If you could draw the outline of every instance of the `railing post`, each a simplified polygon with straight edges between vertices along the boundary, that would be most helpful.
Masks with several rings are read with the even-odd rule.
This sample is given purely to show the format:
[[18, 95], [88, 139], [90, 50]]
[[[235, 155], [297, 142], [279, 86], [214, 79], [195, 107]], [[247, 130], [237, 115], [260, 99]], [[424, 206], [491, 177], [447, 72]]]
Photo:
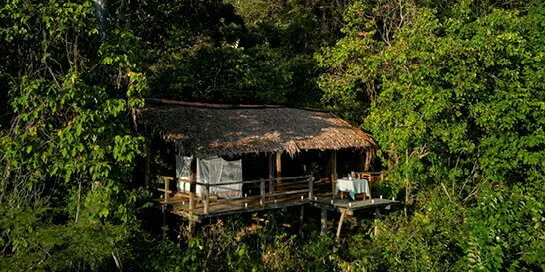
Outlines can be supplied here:
[[314, 179], [311, 175], [308, 180], [309, 196], [309, 200], [312, 201], [313, 197], [313, 184]]
[[189, 206], [189, 210], [192, 214], [195, 209], [196, 203], [196, 181], [193, 177], [190, 181], [190, 193]]
[[264, 206], [265, 206], [265, 197], [266, 193], [265, 186], [265, 179], [261, 178], [260, 181], [260, 189], [261, 205]]
[[168, 200], [169, 182], [169, 181], [166, 177], [164, 180], [164, 202], [166, 203]]
[[273, 190], [274, 185], [274, 181], [272, 177], [270, 177], [269, 180], [269, 197], [270, 199], [274, 199], [275, 198], [274, 195], [274, 188]]
[[207, 182], [205, 186], [204, 199], [204, 214], [208, 214], [209, 212], [209, 206], [210, 188], [210, 184], [208, 183]]

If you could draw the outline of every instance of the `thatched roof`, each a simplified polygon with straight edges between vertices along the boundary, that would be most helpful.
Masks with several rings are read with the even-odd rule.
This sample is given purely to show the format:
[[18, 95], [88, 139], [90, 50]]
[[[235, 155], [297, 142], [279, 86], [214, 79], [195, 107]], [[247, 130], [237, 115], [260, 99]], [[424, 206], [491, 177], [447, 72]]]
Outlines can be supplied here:
[[359, 148], [364, 149], [368, 152], [374, 150], [376, 146], [372, 137], [368, 134], [352, 126], [347, 122], [330, 113], [321, 111], [275, 106], [238, 105], [234, 106], [162, 100], [149, 100], [146, 108], [137, 111], [136, 117], [139, 130], [143, 128], [149, 132], [159, 134], [165, 141], [172, 142], [182, 146], [185, 151], [199, 157], [207, 157], [213, 155], [237, 155], [247, 153], [285, 151], [292, 155], [302, 150], [336, 150], [344, 148]]

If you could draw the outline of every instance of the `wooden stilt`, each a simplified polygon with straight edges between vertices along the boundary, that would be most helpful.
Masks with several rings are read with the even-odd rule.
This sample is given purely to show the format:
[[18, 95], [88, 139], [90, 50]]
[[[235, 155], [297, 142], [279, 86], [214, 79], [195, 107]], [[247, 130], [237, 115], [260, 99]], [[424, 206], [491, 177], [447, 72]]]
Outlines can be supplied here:
[[336, 234], [336, 241], [339, 242], [340, 240], [340, 236], [343, 222], [345, 218], [347, 210], [346, 209], [342, 209], [341, 216], [339, 220], [339, 221]]
[[378, 238], [379, 232], [377, 225], [377, 220], [380, 216], [380, 209], [378, 208], [375, 209], [374, 218], [374, 235], [375, 239], [377, 236]]
[[327, 209], [324, 207], [322, 207], [321, 210], [321, 224], [320, 235], [325, 235], [327, 230]]
[[273, 210], [269, 210], [267, 216], [267, 218], [269, 222], [269, 224], [274, 225], [276, 224], [276, 218]]

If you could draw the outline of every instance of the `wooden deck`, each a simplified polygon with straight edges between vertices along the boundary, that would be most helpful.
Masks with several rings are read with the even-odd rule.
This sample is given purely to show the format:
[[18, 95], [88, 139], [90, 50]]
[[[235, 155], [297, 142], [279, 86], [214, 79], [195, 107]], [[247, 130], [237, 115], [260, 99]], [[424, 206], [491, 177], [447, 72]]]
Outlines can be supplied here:
[[389, 208], [388, 206], [394, 205], [399, 203], [399, 201], [388, 199], [375, 198], [362, 200], [357, 200], [341, 199], [329, 197], [323, 197], [311, 202], [311, 204], [317, 207], [324, 208], [341, 212], [344, 210], [346, 210], [347, 215], [353, 215], [354, 211], [366, 209], [379, 208]]
[[166, 202], [159, 198], [158, 201], [167, 207], [173, 213], [187, 218], [193, 221], [199, 221], [208, 218], [233, 214], [248, 213], [285, 208], [294, 206], [309, 205], [320, 208], [324, 208], [330, 211], [344, 212], [348, 215], [353, 215], [354, 211], [375, 208], [384, 208], [399, 202], [388, 199], [374, 198], [375, 199], [354, 200], [334, 198], [331, 189], [331, 183], [322, 182], [320, 183], [314, 183], [312, 177], [308, 176], [303, 177], [287, 178], [273, 180], [245, 181], [243, 183], [254, 191], [260, 193], [252, 195], [252, 190], [245, 189], [243, 197], [235, 199], [220, 199], [213, 197], [204, 198], [193, 196], [195, 200], [191, 203], [191, 195], [187, 194], [178, 194], [168, 197]]
[[[321, 192], [320, 188], [314, 189], [314, 179], [310, 176], [302, 176], [300, 177], [287, 177], [225, 183], [219, 185], [211, 184], [202, 184], [194, 182], [192, 187], [189, 193], [173, 193], [165, 183], [164, 189], [158, 189], [164, 193], [163, 198], [157, 200], [162, 204], [168, 207], [172, 213], [186, 217], [194, 221], [201, 221], [202, 219], [224, 215], [275, 209], [309, 204], [314, 197], [315, 192]], [[230, 185], [238, 184], [242, 185], [241, 197], [233, 199], [220, 198], [210, 195], [211, 188], [215, 186], [223, 186], [227, 184]], [[194, 184], [201, 186], [204, 190], [201, 196], [196, 196]]]
[[[157, 189], [164, 194], [161, 199], [157, 199], [163, 206], [163, 212], [168, 209], [172, 213], [188, 218], [190, 222], [190, 229], [194, 229], [196, 222], [200, 222], [204, 219], [227, 215], [247, 213], [278, 209], [296, 206], [312, 206], [321, 209], [321, 227], [320, 234], [325, 235], [327, 228], [327, 211], [337, 212], [341, 214], [337, 227], [336, 240], [339, 241], [344, 220], [346, 216], [352, 216], [357, 211], [374, 209], [375, 220], [381, 215], [381, 209], [390, 209], [391, 206], [400, 203], [392, 199], [374, 198], [364, 196], [362, 200], [341, 199], [333, 194], [334, 183], [321, 181], [317, 182], [310, 176], [273, 178], [250, 181], [231, 182], [221, 184], [243, 184], [241, 192], [237, 191], [237, 196], [243, 196], [233, 199], [220, 198], [210, 195], [211, 188], [218, 185], [197, 183], [190, 180], [190, 193], [175, 193], [170, 190], [169, 180], [166, 179], [164, 189]], [[196, 195], [195, 184], [205, 188], [200, 197]], [[304, 209], [302, 207], [300, 218], [303, 218]], [[379, 230], [375, 229], [376, 236]]]
[[393, 204], [397, 204], [400, 202], [387, 199], [381, 199], [377, 198], [362, 200], [334, 199], [331, 196], [327, 197], [317, 197], [312, 200], [295, 196], [291, 196], [280, 199], [268, 200], [263, 204], [258, 200], [250, 198], [245, 199], [227, 200], [215, 202], [211, 202], [208, 214], [204, 213], [204, 207], [203, 203], [198, 203], [193, 211], [190, 211], [188, 202], [179, 202], [172, 204], [172, 213], [198, 221], [208, 218], [233, 214], [258, 212], [261, 211], [279, 209], [294, 206], [307, 205], [307, 204], [320, 208], [325, 208], [331, 211], [336, 211], [341, 212], [346, 209], [346, 215], [353, 215], [355, 211], [367, 209], [380, 208], [384, 208], [388, 209]]

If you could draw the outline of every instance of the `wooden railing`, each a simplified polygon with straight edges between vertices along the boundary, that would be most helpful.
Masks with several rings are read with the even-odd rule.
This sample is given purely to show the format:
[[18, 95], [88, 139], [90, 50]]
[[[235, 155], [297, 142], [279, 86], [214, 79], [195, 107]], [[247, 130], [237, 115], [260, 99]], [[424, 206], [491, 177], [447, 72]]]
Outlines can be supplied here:
[[[276, 200], [283, 199], [295, 195], [301, 195], [301, 200], [306, 199], [310, 200], [313, 198], [314, 184], [313, 176], [308, 175], [296, 177], [278, 177], [267, 179], [264, 178], [257, 180], [228, 182], [216, 184], [203, 183], [186, 179], [176, 179], [172, 177], [159, 176], [164, 182], [164, 188], [156, 189], [164, 193], [163, 202], [165, 204], [171, 203], [169, 200], [171, 194], [176, 193], [177, 196], [175, 201], [180, 202], [184, 199], [188, 200], [189, 207], [188, 208], [190, 212], [195, 211], [197, 202], [203, 202], [203, 214], [209, 214], [211, 206], [210, 203], [213, 196], [211, 194], [211, 188], [222, 186], [235, 185], [242, 185], [242, 197], [231, 199], [218, 199], [214, 201], [225, 206], [230, 206], [234, 209], [240, 208], [241, 199], [245, 201], [245, 208], [248, 208], [248, 202], [253, 203], [259, 201], [259, 205], [263, 208], [268, 204], [276, 204]], [[170, 181], [179, 181], [190, 184], [190, 188], [189, 192], [181, 192], [170, 190]], [[200, 197], [197, 194], [197, 185], [204, 189]], [[255, 193], [258, 187], [259, 194], [252, 193], [253, 188]]]

